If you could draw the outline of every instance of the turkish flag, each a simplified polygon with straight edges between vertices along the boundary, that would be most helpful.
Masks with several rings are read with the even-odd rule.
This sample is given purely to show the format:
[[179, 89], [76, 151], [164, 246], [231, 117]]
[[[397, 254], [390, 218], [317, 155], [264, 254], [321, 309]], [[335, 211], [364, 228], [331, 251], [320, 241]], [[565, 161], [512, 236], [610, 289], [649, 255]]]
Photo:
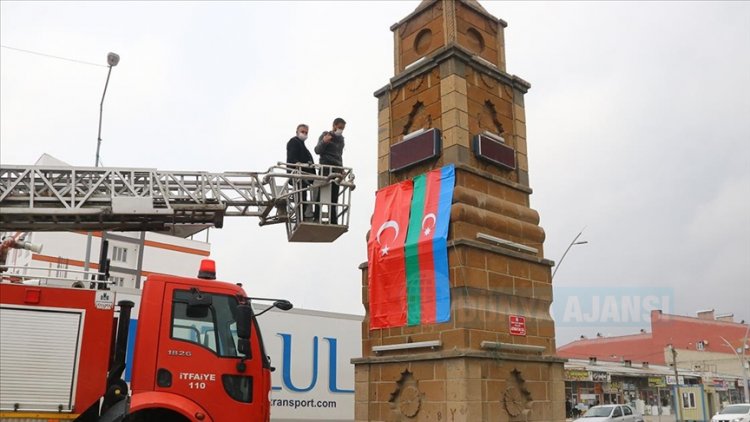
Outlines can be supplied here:
[[377, 192], [375, 207], [368, 243], [368, 276], [370, 315], [370, 329], [406, 326], [407, 309], [406, 274], [404, 248], [409, 222], [409, 215], [414, 183], [410, 180], [383, 188]]

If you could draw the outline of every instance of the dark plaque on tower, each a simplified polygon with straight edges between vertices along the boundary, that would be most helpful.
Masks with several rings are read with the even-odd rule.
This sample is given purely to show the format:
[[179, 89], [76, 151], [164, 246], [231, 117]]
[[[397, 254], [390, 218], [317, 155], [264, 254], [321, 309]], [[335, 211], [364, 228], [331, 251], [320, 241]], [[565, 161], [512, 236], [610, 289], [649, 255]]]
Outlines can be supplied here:
[[410, 135], [406, 135], [404, 140], [391, 146], [390, 149], [390, 171], [395, 172], [436, 157], [440, 154], [441, 148], [441, 134], [439, 129], [434, 128]]
[[512, 170], [516, 169], [515, 157], [515, 153], [514, 149], [506, 145], [494, 136], [485, 134], [475, 135], [473, 142], [473, 147], [475, 155], [479, 158], [488, 161], [505, 169]]

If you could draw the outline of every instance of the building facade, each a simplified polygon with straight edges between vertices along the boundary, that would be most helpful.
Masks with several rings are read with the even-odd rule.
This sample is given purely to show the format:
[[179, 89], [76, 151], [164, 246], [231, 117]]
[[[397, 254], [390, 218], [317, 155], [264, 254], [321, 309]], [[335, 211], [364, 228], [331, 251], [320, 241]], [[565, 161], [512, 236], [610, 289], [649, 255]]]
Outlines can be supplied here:
[[[570, 359], [565, 365], [565, 379], [566, 399], [575, 407], [585, 409], [596, 404], [628, 404], [641, 414], [649, 416], [664, 416], [675, 415], [678, 404], [681, 418], [688, 420], [707, 420], [720, 409], [729, 404], [743, 402], [741, 383], [743, 378], [734, 375], [726, 374], [694, 372], [684, 368], [678, 368], [678, 383], [675, 383], [674, 368], [663, 365], [654, 365], [646, 363], [636, 364], [629, 362], [599, 362], [594, 358], [586, 360], [580, 359]], [[679, 404], [673, 399], [677, 393], [680, 397]]]
[[[119, 287], [132, 288], [141, 288], [146, 277], [151, 274], [162, 274], [195, 277], [202, 259], [210, 256], [210, 243], [151, 232], [135, 233], [93, 232], [91, 237], [89, 259], [89, 270], [98, 272], [98, 264], [103, 237], [107, 240], [110, 263], [110, 280]], [[6, 265], [24, 267], [13, 269], [12, 273], [31, 277], [60, 278], [56, 284], [70, 284], [69, 280], [86, 280], [85, 276], [81, 273], [86, 265], [86, 256], [88, 237], [87, 232], [10, 232], [0, 235], [14, 237], [43, 247], [39, 253], [28, 250], [15, 249], [9, 250]]]
[[612, 337], [582, 338], [562, 346], [558, 348], [558, 354], [563, 357], [585, 359], [595, 357], [601, 361], [616, 361], [629, 360], [633, 362], [649, 362], [655, 364], [671, 364], [673, 360], [670, 345], [677, 351], [677, 366], [699, 371], [727, 373], [742, 376], [742, 367], [740, 363], [743, 345], [745, 341], [745, 366], [750, 358], [747, 336], [750, 326], [744, 322], [734, 322], [732, 314], [716, 317], [714, 310], [702, 311], [695, 317], [665, 314], [659, 310], [653, 310], [651, 314], [651, 332], [644, 330], [638, 334]]
[[[634, 400], [641, 400], [645, 415], [652, 409], [675, 410], [678, 404], [683, 413], [682, 417], [688, 419], [692, 413], [700, 421], [704, 414], [712, 415], [726, 404], [748, 401], [743, 388], [743, 376], [749, 365], [748, 340], [749, 325], [743, 322], [735, 322], [732, 315], [716, 316], [713, 310], [701, 311], [694, 317], [665, 314], [658, 310], [651, 312], [651, 332], [644, 330], [637, 334], [611, 337], [582, 338], [558, 348], [558, 354], [571, 360], [566, 365], [566, 395], [569, 400], [593, 400], [631, 403], [635, 404]], [[616, 378], [610, 376], [607, 381], [598, 384], [591, 379], [594, 372], [587, 366], [579, 373], [575, 372], [581, 361], [602, 368], [618, 368]], [[681, 385], [694, 395], [680, 392], [680, 401], [675, 400], [674, 367], [676, 363]], [[636, 374], [639, 381], [617, 383], [622, 371]]]

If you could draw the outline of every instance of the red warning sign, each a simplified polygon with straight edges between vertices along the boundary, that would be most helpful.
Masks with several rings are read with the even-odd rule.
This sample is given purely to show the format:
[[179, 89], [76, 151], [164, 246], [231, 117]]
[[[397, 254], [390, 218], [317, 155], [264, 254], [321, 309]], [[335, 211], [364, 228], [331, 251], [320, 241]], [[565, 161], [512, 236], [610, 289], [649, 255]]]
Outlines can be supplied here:
[[526, 336], [527, 332], [526, 328], [525, 317], [516, 315], [509, 315], [509, 326], [511, 335], [520, 336]]

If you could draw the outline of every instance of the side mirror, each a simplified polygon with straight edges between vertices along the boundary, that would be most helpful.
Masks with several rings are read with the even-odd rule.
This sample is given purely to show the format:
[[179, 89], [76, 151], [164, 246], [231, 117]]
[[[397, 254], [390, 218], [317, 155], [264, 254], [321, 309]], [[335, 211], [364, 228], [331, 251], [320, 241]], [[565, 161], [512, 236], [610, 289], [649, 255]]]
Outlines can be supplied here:
[[251, 357], [251, 344], [250, 342], [252, 322], [253, 315], [251, 306], [246, 304], [237, 306], [237, 325], [238, 347], [238, 351], [247, 357]]
[[260, 316], [270, 310], [274, 308], [280, 309], [282, 311], [287, 311], [293, 308], [292, 303], [287, 300], [280, 299], [262, 298], [252, 298], [248, 297], [247, 300], [250, 301], [255, 300], [259, 301], [272, 302], [272, 305], [255, 314], [256, 318]]
[[273, 303], [273, 306], [283, 311], [287, 311], [293, 308], [293, 307], [292, 303], [287, 300], [278, 300]]
[[250, 339], [244, 338], [246, 339], [240, 338], [238, 338], [238, 351], [242, 354], [248, 358], [251, 358], [252, 353], [251, 352], [251, 346]]

